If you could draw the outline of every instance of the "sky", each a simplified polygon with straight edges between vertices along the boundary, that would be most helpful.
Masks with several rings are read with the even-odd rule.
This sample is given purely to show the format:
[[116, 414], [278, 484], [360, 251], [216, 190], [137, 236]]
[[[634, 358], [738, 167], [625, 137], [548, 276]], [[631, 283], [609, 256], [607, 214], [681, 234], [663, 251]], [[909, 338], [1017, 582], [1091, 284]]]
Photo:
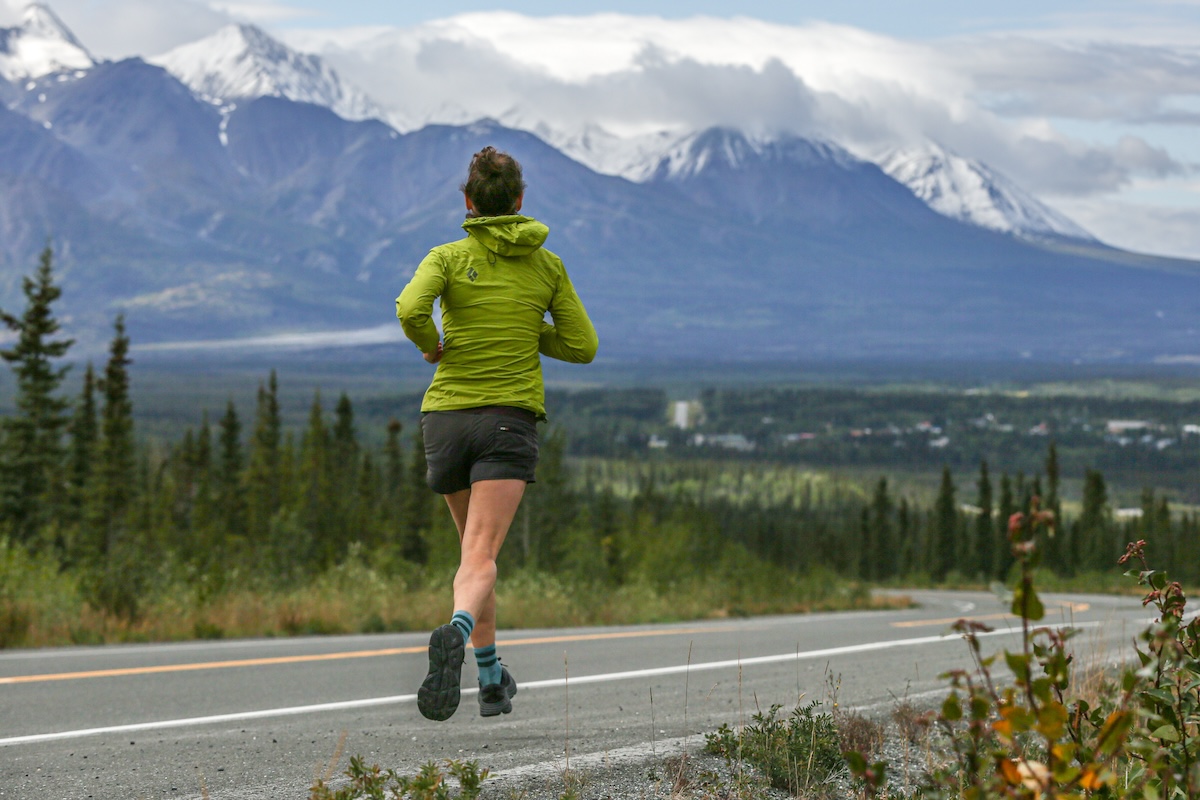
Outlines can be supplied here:
[[[1002, 4], [955, 0], [725, 1], [607, 0], [478, 2], [382, 0], [47, 0], [95, 56], [152, 56], [209, 34], [232, 20], [254, 22], [294, 47], [315, 52], [395, 114], [399, 126], [491, 116], [524, 127], [572, 131], [590, 124], [623, 137], [726, 123], [771, 136], [783, 132], [831, 139], [864, 157], [930, 140], [997, 169], [1110, 244], [1141, 251], [1200, 259], [1200, 0], [1009, 0]], [[10, 17], [23, 0], [0, 0], [0, 25], [7, 3]]]

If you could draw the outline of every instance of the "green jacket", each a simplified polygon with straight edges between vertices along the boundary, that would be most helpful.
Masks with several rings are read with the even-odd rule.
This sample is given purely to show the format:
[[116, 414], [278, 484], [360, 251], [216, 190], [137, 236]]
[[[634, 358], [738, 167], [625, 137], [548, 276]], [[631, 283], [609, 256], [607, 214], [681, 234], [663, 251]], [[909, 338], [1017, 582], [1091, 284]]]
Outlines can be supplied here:
[[[435, 352], [440, 337], [432, 318], [433, 302], [440, 297], [443, 353], [433, 380], [423, 399], [422, 411], [450, 410], [487, 405], [506, 405], [524, 408], [544, 418], [544, 390], [539, 353], [573, 363], [589, 363], [598, 348], [598, 337], [559, 257], [541, 247], [550, 232], [544, 224], [520, 215], [468, 218], [462, 225], [468, 234], [464, 239], [435, 247], [420, 263], [413, 276], [396, 301], [396, 311], [406, 336], [424, 353]], [[554, 324], [544, 321], [547, 310]]]

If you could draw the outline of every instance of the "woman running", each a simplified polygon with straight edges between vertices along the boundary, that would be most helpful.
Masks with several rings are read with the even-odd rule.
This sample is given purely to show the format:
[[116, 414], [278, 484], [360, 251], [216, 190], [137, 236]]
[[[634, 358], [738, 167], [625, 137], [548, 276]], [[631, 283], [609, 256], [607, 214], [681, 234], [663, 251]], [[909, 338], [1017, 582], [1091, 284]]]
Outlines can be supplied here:
[[[432, 249], [396, 301], [397, 315], [408, 338], [437, 369], [421, 405], [428, 486], [444, 496], [460, 536], [461, 560], [454, 581], [454, 613], [449, 623], [434, 630], [429, 641], [429, 671], [417, 694], [420, 713], [432, 720], [447, 720], [458, 707], [466, 642], [472, 642], [479, 671], [479, 704], [482, 717], [510, 713], [518, 685], [496, 654], [496, 559], [528, 483], [533, 482], [539, 447], [535, 423], [545, 419], [541, 355], [576, 363], [590, 363], [598, 347], [597, 335], [559, 257], [542, 247], [550, 231], [544, 224], [520, 214], [525, 186], [518, 161], [488, 146], [473, 156], [463, 191], [467, 213], [465, 238]], [[440, 300], [442, 331], [440, 336], [432, 318], [434, 300]]]

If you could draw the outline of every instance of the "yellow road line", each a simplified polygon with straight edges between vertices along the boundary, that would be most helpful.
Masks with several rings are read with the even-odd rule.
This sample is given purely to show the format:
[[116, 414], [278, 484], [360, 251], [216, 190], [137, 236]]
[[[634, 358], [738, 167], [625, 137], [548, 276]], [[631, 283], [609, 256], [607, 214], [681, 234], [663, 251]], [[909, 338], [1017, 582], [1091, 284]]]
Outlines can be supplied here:
[[[1009, 619], [1017, 619], [1012, 613], [1005, 612], [985, 615], [966, 615], [957, 617], [927, 620], [915, 620], [895, 622], [891, 623], [892, 627], [901, 628], [907, 628], [927, 626], [938, 626], [951, 625], [963, 619], [974, 621]], [[1089, 609], [1090, 605], [1086, 603], [1063, 602], [1059, 605], [1064, 609], [1074, 613], [1081, 613]]]
[[[123, 668], [64, 673], [31, 675], [0, 678], [0, 685], [142, 675], [243, 667], [266, 666], [423, 653], [427, 652], [427, 645], [412, 647], [249, 659]], [[680, 635], [707, 632], [702, 627], [662, 631], [636, 631], [630, 632], [556, 636], [505, 640], [498, 640], [498, 646], [514, 646], [668, 635]]]

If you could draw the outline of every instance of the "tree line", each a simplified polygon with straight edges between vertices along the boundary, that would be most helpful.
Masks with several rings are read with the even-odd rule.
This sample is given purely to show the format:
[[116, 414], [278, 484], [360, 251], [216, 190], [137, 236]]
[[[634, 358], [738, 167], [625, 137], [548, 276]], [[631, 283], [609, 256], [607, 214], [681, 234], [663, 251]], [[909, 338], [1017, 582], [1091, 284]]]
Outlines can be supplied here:
[[[406, 436], [403, 423], [392, 418], [380, 446], [365, 447], [357, 431], [354, 406], [343, 392], [329, 410], [318, 392], [302, 429], [286, 430], [281, 420], [277, 378], [273, 371], [259, 384], [253, 418], [242, 420], [231, 400], [215, 420], [206, 415], [176, 442], [149, 445], [135, 436], [128, 337], [122, 317], [117, 317], [106, 363], [99, 372], [88, 363], [76, 398], [61, 394], [71, 340], [63, 337], [52, 307], [62, 292], [54, 283], [52, 252], [45, 250], [36, 273], [22, 282], [27, 307], [19, 317], [0, 310], [0, 317], [14, 335], [0, 354], [16, 375], [14, 411], [0, 420], [0, 536], [14, 545], [54, 554], [63, 569], [77, 571], [94, 607], [135, 617], [140, 600], [163, 570], [186, 575], [199, 594], [217, 593], [234, 581], [274, 587], [300, 581], [344, 561], [353, 550], [366, 551], [384, 568], [414, 572], [437, 565], [439, 550], [453, 552], [453, 527], [443, 506], [425, 485], [425, 463], [419, 428]], [[659, 584], [712, 573], [734, 583], [822, 569], [845, 577], [878, 582], [922, 576], [937, 582], [956, 575], [969, 580], [1002, 579], [1009, 567], [1007, 519], [1028, 510], [1036, 497], [1062, 519], [1057, 455], [1051, 442], [1043, 474], [994, 479], [983, 462], [973, 493], [959, 492], [947, 467], [936, 499], [930, 507], [896, 494], [885, 477], [867, 490], [810, 491], [790, 486], [771, 496], [767, 480], [739, 464], [602, 459], [573, 468], [570, 421], [543, 436], [541, 464], [501, 555], [507, 566], [557, 574], [604, 587], [639, 581]], [[1200, 518], [1173, 513], [1166, 499], [1147, 489], [1140, 520], [1113, 520], [1102, 476], [1088, 471], [1081, 514], [1060, 524], [1046, 547], [1046, 565], [1064, 575], [1110, 568], [1127, 540], [1143, 538], [1164, 549], [1160, 557], [1177, 577], [1200, 583]], [[760, 484], [748, 495], [712, 490], [734, 469]]]

